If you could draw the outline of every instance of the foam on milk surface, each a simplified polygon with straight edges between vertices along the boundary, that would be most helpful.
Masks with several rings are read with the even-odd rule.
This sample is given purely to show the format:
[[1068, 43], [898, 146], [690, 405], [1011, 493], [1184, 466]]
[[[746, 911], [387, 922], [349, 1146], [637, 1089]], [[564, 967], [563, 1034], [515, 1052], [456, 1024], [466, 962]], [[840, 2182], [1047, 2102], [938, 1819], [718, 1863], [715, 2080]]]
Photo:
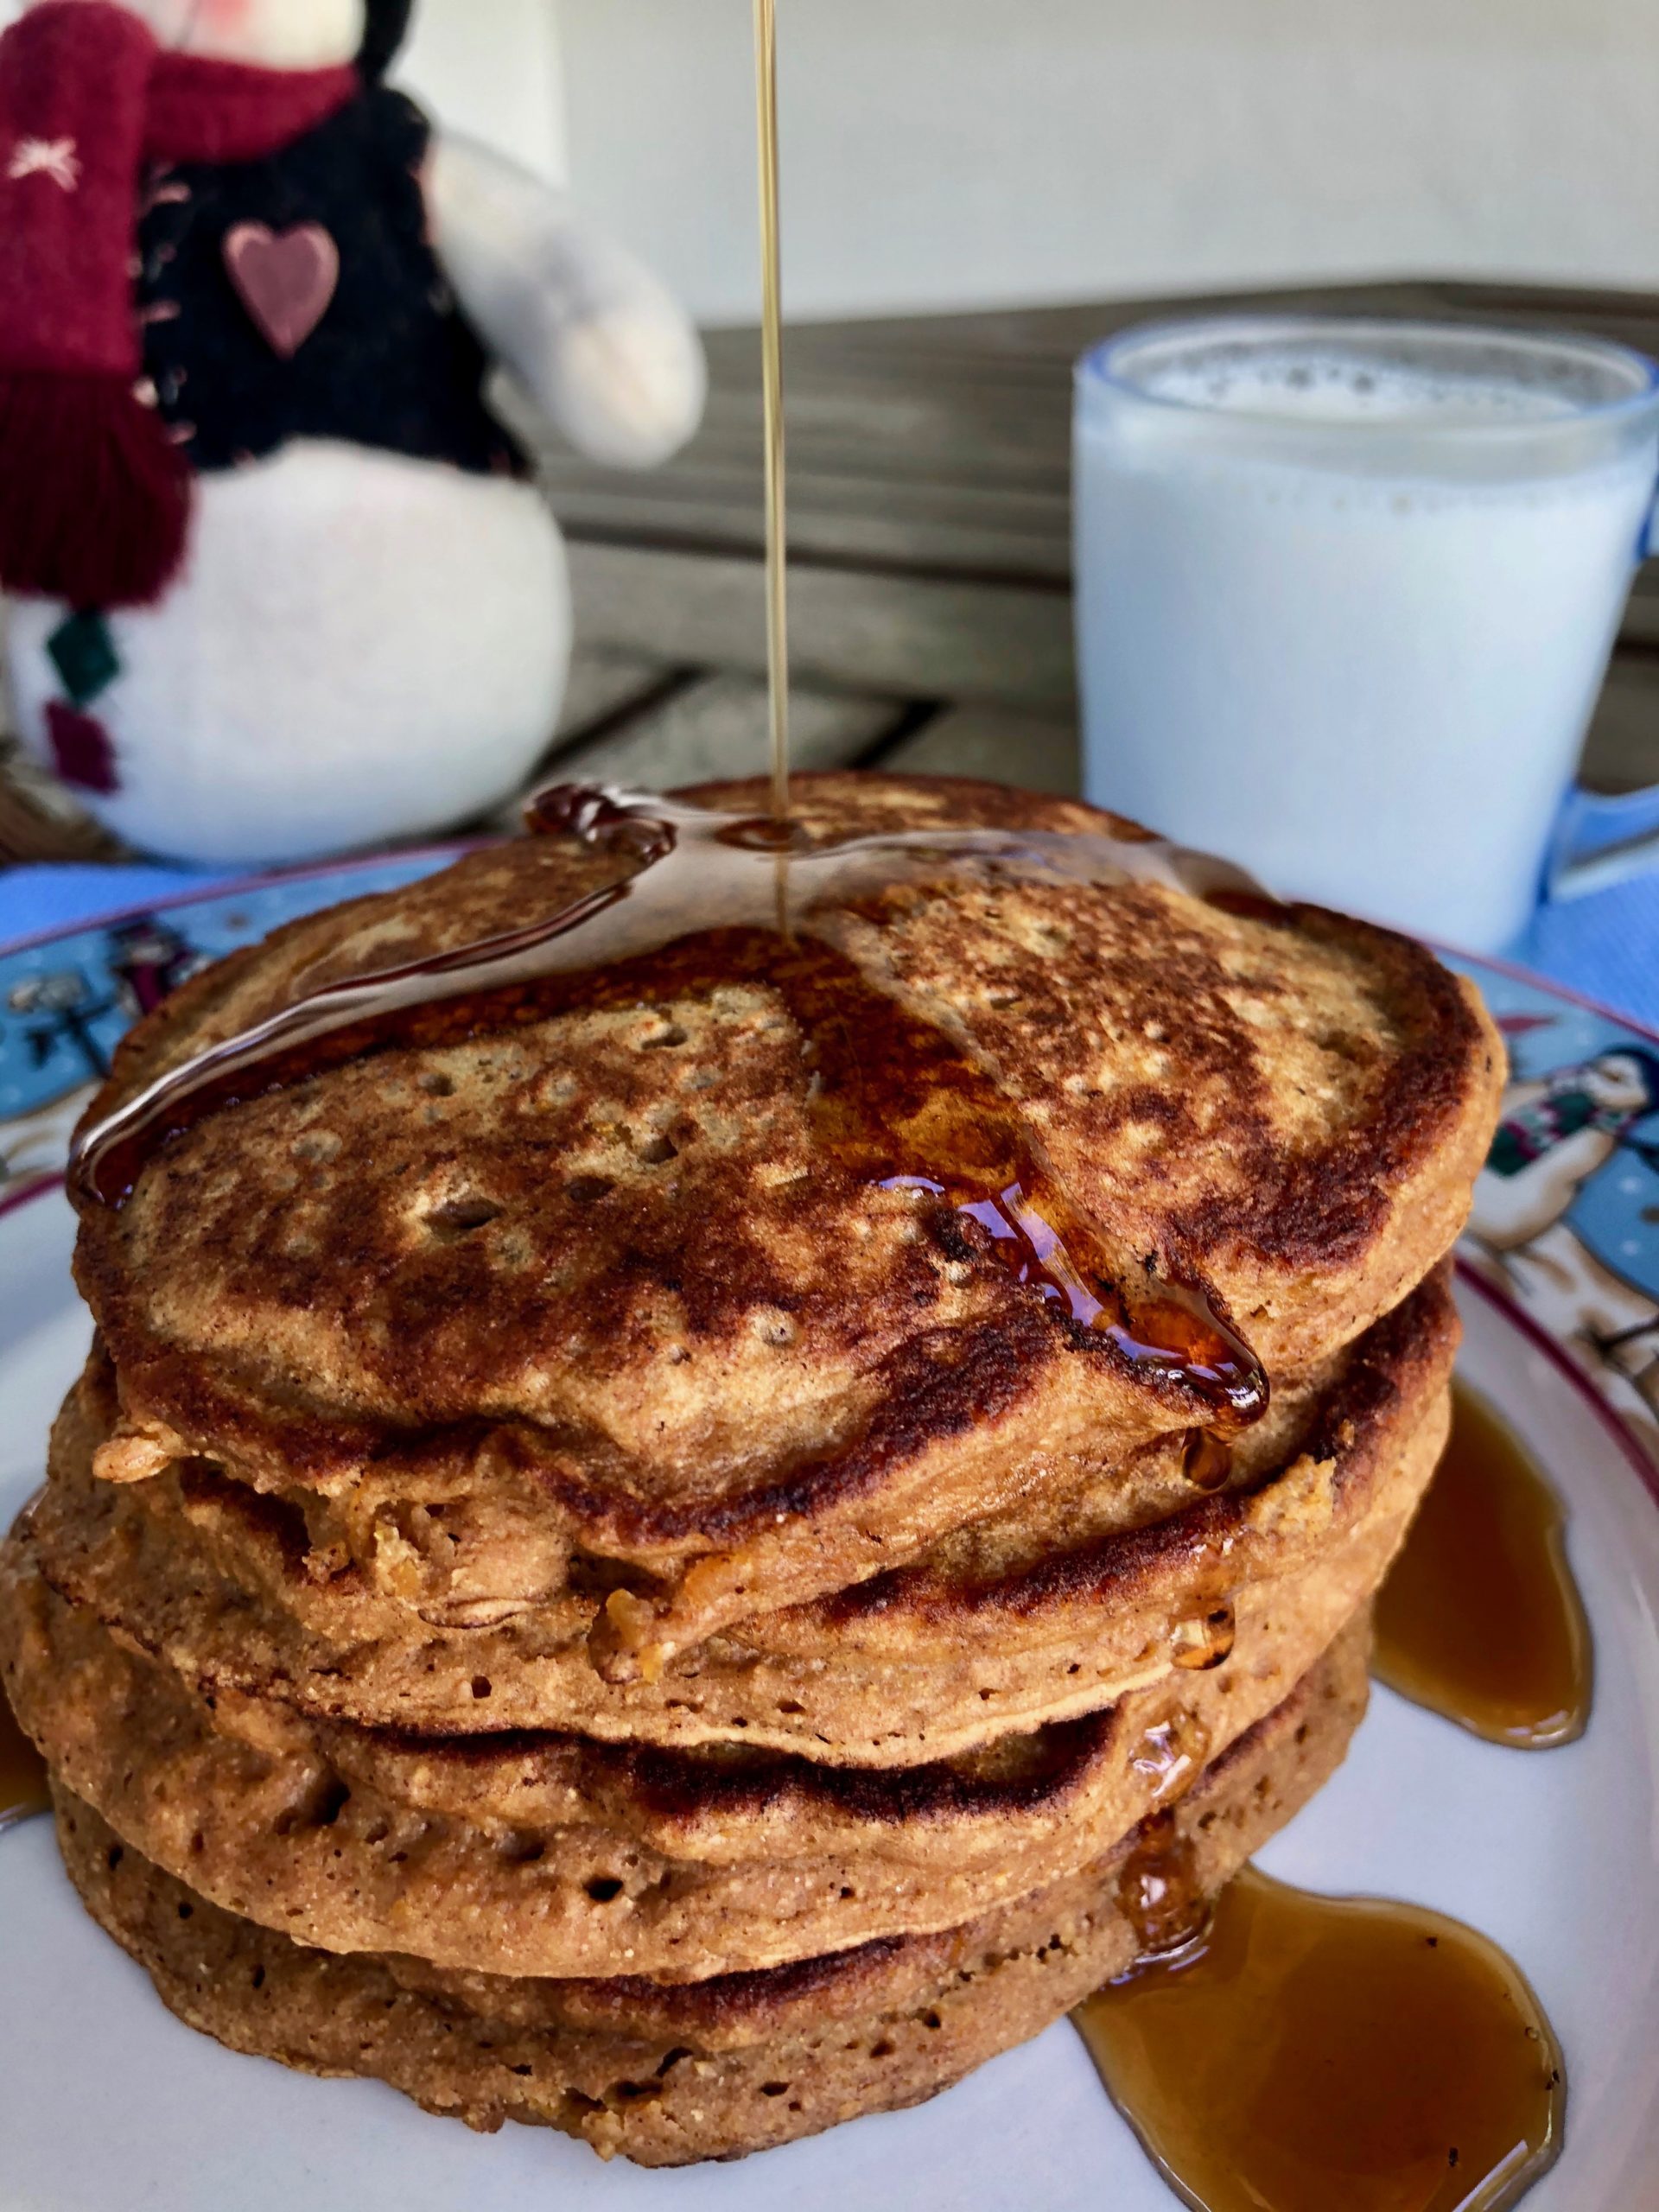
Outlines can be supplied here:
[[1296, 348], [1267, 351], [1255, 347], [1185, 351], [1150, 363], [1139, 374], [1129, 369], [1129, 381], [1153, 398], [1205, 410], [1281, 420], [1457, 428], [1560, 420], [1578, 412], [1582, 400], [1573, 393], [1511, 376], [1461, 373], [1399, 359], [1368, 358], [1361, 353]]

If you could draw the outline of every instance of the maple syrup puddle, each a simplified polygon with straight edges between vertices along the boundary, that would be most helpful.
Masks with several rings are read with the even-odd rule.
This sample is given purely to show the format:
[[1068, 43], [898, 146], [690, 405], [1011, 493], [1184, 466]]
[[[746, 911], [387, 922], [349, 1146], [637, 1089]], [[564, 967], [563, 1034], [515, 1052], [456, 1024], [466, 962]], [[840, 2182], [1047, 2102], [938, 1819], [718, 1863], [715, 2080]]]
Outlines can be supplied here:
[[1560, 1745], [1583, 1733], [1592, 1700], [1592, 1644], [1585, 1608], [1565, 1554], [1565, 1511], [1555, 1492], [1509, 1427], [1482, 1397], [1459, 1383], [1450, 1441], [1419, 1515], [1377, 1600], [1373, 1672], [1390, 1688], [1491, 1742], [1532, 1751]]
[[820, 1143], [857, 1177], [961, 1217], [1090, 1345], [1187, 1393], [1205, 1418], [1236, 1427], [1266, 1410], [1268, 1381], [1253, 1353], [1194, 1282], [1149, 1274], [1133, 1254], [1117, 1249], [1058, 1185], [1034, 1128], [981, 1062], [952, 1015], [934, 1016], [867, 973], [835, 941], [848, 914], [900, 887], [961, 876], [1160, 885], [1208, 899], [1249, 883], [1233, 868], [1148, 836], [970, 830], [873, 835], [813, 846], [798, 824], [714, 812], [659, 797], [600, 786], [556, 785], [531, 800], [525, 817], [532, 832], [567, 837], [624, 871], [563, 909], [483, 942], [313, 989], [257, 1026], [171, 1070], [86, 1132], [71, 1160], [71, 1185], [81, 1201], [119, 1209], [149, 1160], [204, 1118], [380, 1050], [451, 1044], [571, 1009], [658, 1002], [667, 995], [750, 979], [778, 991], [807, 1039], [808, 1096]]
[[[1281, 1884], [1249, 1866], [1224, 1891], [1204, 1933], [1180, 1950], [1148, 1959], [1072, 2013], [1109, 2093], [1175, 2193], [1196, 2212], [1497, 2212], [1516, 2202], [1560, 2154], [1567, 2090], [1562, 2056], [1545, 2013], [1518, 1970], [1494, 1944], [1463, 1924], [1422, 1908], [1367, 1899], [1332, 1899]], [[1181, 1887], [1130, 1861], [1136, 1895], [1123, 1899], [1148, 1937], [1179, 1940]]]
[[16, 1721], [3, 1689], [0, 1688], [0, 1834], [14, 1824], [50, 1809], [45, 1764]]

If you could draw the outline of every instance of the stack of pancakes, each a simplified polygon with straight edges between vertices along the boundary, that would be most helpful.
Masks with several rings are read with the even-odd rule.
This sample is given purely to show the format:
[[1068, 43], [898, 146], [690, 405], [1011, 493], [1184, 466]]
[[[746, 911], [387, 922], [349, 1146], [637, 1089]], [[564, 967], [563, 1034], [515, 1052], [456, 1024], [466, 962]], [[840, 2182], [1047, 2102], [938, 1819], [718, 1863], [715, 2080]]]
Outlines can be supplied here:
[[[230, 2044], [321, 2073], [376, 2075], [475, 2126], [544, 2122], [650, 2164], [735, 2155], [931, 2094], [1194, 1924], [1211, 1895], [1333, 1769], [1363, 1707], [1369, 1606], [1440, 1452], [1456, 1330], [1444, 1265], [1495, 1122], [1502, 1051], [1474, 994], [1411, 944], [1312, 909], [957, 858], [871, 888], [815, 925], [902, 1020], [813, 1034], [786, 963], [709, 935], [543, 1004], [533, 994], [216, 1104], [139, 1161], [125, 1202], [83, 1189], [77, 1269], [99, 1338], [54, 1432], [48, 1480], [3, 1555], [5, 1686], [51, 1767], [66, 1862], [90, 1909], [181, 2016]], [[331, 982], [462, 950], [624, 881], [639, 851], [556, 835], [475, 854], [428, 881], [301, 922], [198, 976], [129, 1038], [97, 1116]], [[811, 839], [963, 824], [1065, 835], [1125, 830], [1083, 806], [976, 785], [841, 776], [803, 779], [798, 833]], [[984, 1129], [1007, 1122], [1040, 1169], [1048, 1217], [988, 1185]], [[1175, 1301], [1209, 1344], [1249, 1346], [1230, 1377], [1136, 1340]], [[884, 1100], [881, 1174], [844, 1124]], [[753, 810], [758, 794], [728, 786], [702, 803]], [[916, 1080], [920, 1037], [950, 1050]]]

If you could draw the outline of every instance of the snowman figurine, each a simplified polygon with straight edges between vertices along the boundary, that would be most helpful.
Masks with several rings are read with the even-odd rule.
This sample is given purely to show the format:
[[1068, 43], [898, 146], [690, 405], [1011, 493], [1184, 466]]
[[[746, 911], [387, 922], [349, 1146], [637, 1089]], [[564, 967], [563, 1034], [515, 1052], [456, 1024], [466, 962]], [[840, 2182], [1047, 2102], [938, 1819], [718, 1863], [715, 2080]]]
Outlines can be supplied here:
[[631, 258], [577, 223], [560, 195], [490, 152], [445, 134], [381, 79], [405, 32], [413, 0], [39, 0], [0, 41], [0, 569], [12, 715], [19, 738], [118, 836], [144, 850], [219, 864], [296, 860], [458, 823], [512, 791], [550, 742], [569, 666], [570, 611], [563, 546], [522, 450], [485, 401], [486, 377], [499, 364], [540, 415], [597, 461], [645, 467], [679, 447], [700, 418], [705, 377], [696, 336], [666, 291]]

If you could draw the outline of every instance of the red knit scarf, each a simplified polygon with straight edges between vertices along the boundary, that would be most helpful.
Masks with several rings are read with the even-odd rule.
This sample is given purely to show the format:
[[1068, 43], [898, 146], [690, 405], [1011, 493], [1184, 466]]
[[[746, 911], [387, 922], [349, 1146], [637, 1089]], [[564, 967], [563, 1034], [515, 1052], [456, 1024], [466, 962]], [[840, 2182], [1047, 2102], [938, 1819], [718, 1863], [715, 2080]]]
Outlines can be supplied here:
[[304, 73], [267, 70], [162, 50], [138, 17], [110, 0], [43, 0], [0, 39], [0, 583], [13, 592], [47, 594], [86, 607], [144, 602], [159, 596], [184, 557], [191, 499], [191, 473], [140, 381], [143, 359], [133, 280], [141, 187], [151, 164], [257, 160], [279, 150], [340, 109], [359, 89], [351, 67]]

